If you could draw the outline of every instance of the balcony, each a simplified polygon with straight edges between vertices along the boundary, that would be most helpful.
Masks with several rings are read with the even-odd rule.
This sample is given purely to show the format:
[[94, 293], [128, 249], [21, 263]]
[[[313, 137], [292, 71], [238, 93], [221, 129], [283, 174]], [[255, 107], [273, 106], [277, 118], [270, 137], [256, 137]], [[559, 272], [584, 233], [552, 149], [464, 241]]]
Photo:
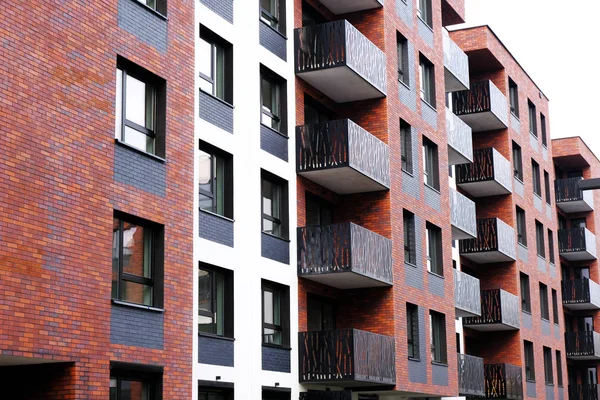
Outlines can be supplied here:
[[462, 396], [476, 396], [480, 397], [485, 395], [484, 363], [482, 358], [472, 356], [464, 354], [458, 354], [458, 365], [459, 387], [459, 394]]
[[512, 193], [513, 175], [513, 171], [510, 162], [494, 148], [476, 149], [473, 154], [473, 162], [470, 164], [464, 164], [456, 166], [456, 185], [474, 197], [483, 197], [499, 195], [504, 195]]
[[600, 387], [596, 384], [586, 384], [584, 385], [568, 385], [568, 400], [600, 400]]
[[328, 189], [340, 194], [362, 193], [390, 189], [390, 171], [389, 150], [386, 144], [350, 120], [344, 119], [296, 127], [296, 167], [297, 173]]
[[476, 206], [474, 202], [450, 187], [450, 199], [452, 234], [452, 240], [477, 238]]
[[468, 57], [454, 41], [452, 41], [446, 29], [442, 29], [443, 33], [444, 68], [445, 76], [445, 92], [465, 91], [469, 89], [469, 62]]
[[386, 93], [386, 58], [384, 53], [346, 20], [332, 22], [299, 28], [294, 30], [295, 58], [295, 69], [296, 75], [336, 102], [341, 103], [385, 97]]
[[600, 360], [600, 333], [593, 331], [582, 331], [578, 332], [565, 332], [565, 346], [567, 358], [575, 360]]
[[600, 309], [600, 287], [597, 283], [586, 278], [581, 279], [569, 280], [562, 280], [562, 299], [564, 307], [573, 310], [595, 310]]
[[502, 364], [485, 364], [485, 398], [494, 398], [519, 400], [523, 399], [523, 392], [522, 371], [521, 367], [506, 363]]
[[463, 319], [463, 325], [472, 329], [480, 331], [495, 331], [518, 330], [520, 327], [520, 302], [518, 297], [501, 289], [487, 290], [481, 292], [481, 316], [470, 317]]
[[449, 165], [465, 164], [473, 162], [473, 154], [472, 133], [471, 128], [458, 117], [448, 109], [446, 109], [446, 129], [448, 141], [448, 159]]
[[334, 14], [344, 14], [358, 11], [362, 11], [377, 8], [383, 7], [384, 3], [384, 0], [321, 0], [320, 2], [326, 7]]
[[299, 383], [308, 383], [349, 387], [375, 386], [394, 385], [396, 381], [395, 360], [395, 338], [354, 329], [342, 329], [344, 330], [299, 332]]
[[455, 310], [456, 317], [462, 317], [481, 316], [481, 300], [480, 283], [479, 279], [455, 269], [454, 270], [454, 294]]
[[596, 259], [596, 240], [595, 235], [586, 228], [578, 227], [579, 228], [559, 229], [558, 232], [559, 252], [560, 256], [569, 261], [577, 261], [592, 260]]
[[594, 210], [594, 197], [593, 192], [589, 190], [583, 191], [579, 188], [579, 184], [580, 178], [555, 179], [555, 186], [556, 204], [560, 209], [566, 213], [590, 212]]
[[314, 226], [298, 228], [298, 276], [340, 289], [347, 289], [388, 286], [392, 285], [392, 241], [369, 230], [352, 223], [342, 223], [325, 226]]
[[489, 79], [485, 81], [475, 82], [470, 83], [470, 90], [455, 92], [452, 95], [453, 107], [454, 113], [458, 116], [471, 127], [473, 132], [495, 130], [508, 128], [508, 105], [506, 97], [501, 92]]
[[503, 221], [497, 218], [483, 219], [477, 221], [477, 239], [470, 239], [460, 240], [459, 245], [460, 255], [472, 261], [480, 264], [502, 262], [507, 262], [516, 260], [516, 246], [514, 229]]

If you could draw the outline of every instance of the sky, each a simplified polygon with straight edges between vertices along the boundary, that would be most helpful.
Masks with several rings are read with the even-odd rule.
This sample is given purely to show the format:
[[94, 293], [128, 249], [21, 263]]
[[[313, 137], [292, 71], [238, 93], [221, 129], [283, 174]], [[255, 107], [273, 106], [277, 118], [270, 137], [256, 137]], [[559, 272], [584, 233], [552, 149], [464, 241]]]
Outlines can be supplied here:
[[467, 22], [464, 26], [489, 25], [492, 29], [550, 101], [550, 134], [552, 138], [575, 136], [581, 136], [596, 155], [600, 158], [600, 129], [594, 123], [600, 112], [599, 104], [600, 84], [600, 75], [595, 68], [600, 68], [600, 0], [563, 1], [557, 0], [465, 0]]

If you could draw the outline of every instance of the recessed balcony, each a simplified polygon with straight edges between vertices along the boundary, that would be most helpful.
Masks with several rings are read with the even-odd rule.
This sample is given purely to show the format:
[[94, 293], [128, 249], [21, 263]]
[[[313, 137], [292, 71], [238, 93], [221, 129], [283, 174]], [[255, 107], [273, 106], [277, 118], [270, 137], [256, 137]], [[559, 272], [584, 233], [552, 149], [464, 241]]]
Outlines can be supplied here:
[[593, 331], [582, 331], [578, 332], [565, 332], [565, 346], [567, 358], [574, 360], [600, 360], [600, 333]]
[[473, 162], [469, 164], [464, 164], [456, 166], [456, 185], [474, 197], [483, 197], [499, 195], [504, 195], [512, 193], [513, 175], [512, 168], [509, 161], [494, 148], [476, 149], [473, 154]]
[[452, 97], [454, 113], [458, 116], [471, 127], [473, 132], [495, 130], [508, 128], [508, 105], [506, 97], [502, 93], [489, 79], [485, 81], [471, 82], [469, 90], [453, 92]]
[[389, 286], [393, 283], [392, 260], [392, 241], [369, 230], [352, 223], [341, 223], [325, 226], [311, 226], [298, 229], [298, 276], [340, 289], [348, 289]]
[[453, 240], [477, 238], [476, 206], [474, 202], [450, 187], [450, 201], [451, 215], [452, 237]]
[[388, 145], [383, 142], [350, 120], [344, 119], [296, 127], [296, 167], [297, 173], [326, 188], [340, 194], [360, 193], [387, 190], [390, 186], [390, 166]]
[[600, 309], [600, 286], [595, 282], [587, 278], [581, 278], [583, 279], [563, 280], [562, 283], [562, 298], [563, 306], [572, 310], [595, 310]]
[[295, 55], [295, 69], [296, 75], [336, 102], [341, 103], [385, 97], [386, 93], [386, 57], [383, 52], [346, 20], [309, 26], [295, 29], [294, 33]]
[[462, 396], [474, 396], [481, 397], [485, 395], [484, 363], [482, 358], [464, 354], [458, 354], [459, 393]]
[[446, 109], [446, 129], [448, 141], [448, 161], [449, 165], [465, 164], [473, 162], [473, 152], [472, 133], [471, 128], [458, 117], [448, 109]]
[[340, 330], [302, 332], [298, 333], [299, 341], [298, 345], [299, 359], [299, 383], [307, 383], [347, 387], [380, 386], [394, 385], [396, 381], [395, 360], [395, 339], [391, 337], [354, 329], [344, 329]]
[[472, 261], [480, 264], [502, 262], [507, 262], [516, 260], [516, 246], [514, 229], [503, 221], [497, 218], [483, 219], [477, 221], [477, 238], [471, 239], [460, 240], [459, 245], [460, 255]]
[[469, 62], [468, 57], [456, 43], [452, 41], [446, 29], [442, 29], [443, 33], [444, 69], [445, 75], [445, 91], [447, 92], [464, 91], [469, 89]]
[[463, 326], [480, 331], [497, 331], [518, 330], [520, 327], [520, 302], [518, 297], [501, 289], [495, 289], [481, 291], [481, 316], [470, 317], [463, 319]]
[[457, 269], [453, 269], [454, 273], [454, 293], [455, 311], [456, 317], [462, 317], [481, 316], [481, 301], [480, 280]]
[[564, 213], [571, 213], [588, 212], [594, 210], [594, 198], [593, 191], [589, 190], [584, 191], [579, 188], [579, 181], [583, 180], [580, 178], [567, 178], [555, 180], [555, 186], [556, 204]]
[[521, 367], [506, 363], [500, 364], [484, 364], [485, 374], [485, 398], [495, 398], [502, 399], [523, 400], [523, 388], [522, 369]]
[[569, 261], [578, 261], [593, 260], [597, 258], [596, 253], [596, 242], [595, 235], [586, 228], [578, 227], [579, 228], [561, 229], [558, 230], [559, 251], [560, 256]]
[[582, 385], [568, 385], [568, 400], [600, 400], [600, 387], [596, 384], [584, 384]]
[[368, 10], [376, 8], [380, 8], [384, 6], [384, 0], [322, 0], [319, 2], [329, 9], [332, 13], [337, 14], [344, 14], [353, 12], [360, 11]]

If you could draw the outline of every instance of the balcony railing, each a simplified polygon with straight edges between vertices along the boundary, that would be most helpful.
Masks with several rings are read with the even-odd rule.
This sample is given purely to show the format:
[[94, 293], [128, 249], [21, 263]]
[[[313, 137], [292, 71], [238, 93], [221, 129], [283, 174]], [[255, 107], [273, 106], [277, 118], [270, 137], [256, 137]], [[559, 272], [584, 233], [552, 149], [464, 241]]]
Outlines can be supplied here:
[[460, 254], [466, 258], [478, 263], [490, 263], [510, 261], [516, 260], [516, 246], [514, 229], [503, 221], [497, 218], [483, 219], [477, 221], [477, 239], [470, 239], [460, 240], [459, 245]]
[[455, 92], [452, 94], [453, 108], [454, 112], [476, 132], [500, 129], [504, 129], [508, 127], [508, 106], [506, 98], [502, 93], [491, 81], [470, 82], [470, 90]]
[[456, 166], [456, 184], [474, 197], [482, 197], [507, 194], [512, 192], [513, 177], [510, 162], [504, 157], [494, 148], [476, 149], [473, 154], [473, 162], [469, 164], [464, 164]]
[[559, 229], [558, 232], [559, 252], [560, 256], [568, 260], [572, 261], [591, 260], [596, 259], [596, 242], [595, 235], [586, 228], [582, 227], [576, 227], [578, 228], [563, 229]]
[[500, 289], [494, 289], [481, 291], [481, 316], [470, 317], [463, 319], [464, 326], [478, 330], [493, 331], [516, 330], [520, 328], [520, 321], [519, 298], [512, 294]]
[[454, 189], [450, 189], [450, 201], [452, 233], [452, 240], [477, 238], [477, 233], [476, 206], [474, 202], [458, 192]]
[[350, 120], [344, 119], [296, 127], [297, 173], [308, 178], [320, 185], [340, 194], [345, 194], [385, 190], [390, 187], [390, 171], [389, 150], [386, 144]]
[[600, 309], [600, 286], [595, 282], [587, 278], [581, 278], [583, 279], [565, 280], [562, 281], [562, 299], [564, 307], [574, 310], [589, 310]]
[[298, 276], [342, 289], [382, 286], [388, 286], [392, 284], [392, 244], [390, 240], [369, 230], [352, 223], [342, 223], [325, 226], [314, 226], [298, 228]]
[[458, 117], [448, 109], [446, 109], [446, 129], [448, 141], [448, 161], [450, 165], [464, 164], [473, 162], [473, 153], [472, 132], [471, 128]]
[[384, 97], [386, 93], [386, 57], [383, 52], [346, 20], [340, 20], [323, 24], [313, 25], [295, 29], [294, 33], [295, 47], [295, 71], [297, 75], [330, 98], [339, 103]]
[[565, 348], [567, 357], [576, 360], [600, 360], [600, 333], [593, 331], [581, 331], [577, 332], [565, 332]]
[[596, 384], [584, 384], [582, 385], [568, 385], [568, 390], [569, 400], [600, 400], [600, 387]]
[[469, 89], [469, 68], [468, 57], [456, 43], [452, 41], [446, 29], [442, 29], [443, 35], [444, 66], [445, 68], [445, 91], [447, 92], [464, 91]]
[[342, 330], [306, 332], [299, 333], [299, 382], [304, 383], [319, 383], [327, 385], [335, 384], [337, 386], [386, 385], [394, 385], [396, 380], [395, 361], [395, 338], [354, 329], [344, 329]]
[[459, 393], [461, 396], [485, 396], [485, 391], [484, 364], [484, 360], [481, 358], [464, 354], [458, 354]]
[[523, 394], [522, 371], [521, 367], [505, 363], [503, 364], [485, 364], [485, 398], [495, 398], [519, 400], [523, 399]]
[[480, 283], [479, 279], [458, 270], [454, 269], [454, 296], [456, 315], [458, 317], [481, 316], [481, 300]]
[[593, 191], [588, 190], [584, 191], [579, 188], [579, 181], [583, 180], [579, 178], [555, 179], [555, 188], [556, 202], [557, 206], [567, 213], [572, 213], [593, 211], [594, 207], [594, 198]]
[[345, 14], [353, 12], [362, 11], [377, 8], [384, 6], [384, 0], [359, 0], [355, 1], [341, 0], [321, 0], [321, 4], [323, 4], [330, 11], [335, 14]]

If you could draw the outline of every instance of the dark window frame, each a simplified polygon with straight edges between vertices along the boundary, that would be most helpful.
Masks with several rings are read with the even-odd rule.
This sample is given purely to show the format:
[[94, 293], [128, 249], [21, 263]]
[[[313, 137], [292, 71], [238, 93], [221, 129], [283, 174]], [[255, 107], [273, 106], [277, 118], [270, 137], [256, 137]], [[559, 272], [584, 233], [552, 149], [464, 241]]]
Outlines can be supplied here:
[[422, 54], [420, 54], [419, 61], [420, 83], [420, 95], [421, 99], [434, 109], [436, 109], [436, 100], [435, 69], [435, 65], [428, 59]]
[[433, 363], [447, 364], [447, 354], [446, 331], [446, 321], [445, 314], [430, 310], [430, 334], [431, 356]]
[[419, 309], [417, 305], [410, 303], [406, 303], [407, 332], [407, 343], [408, 357], [409, 359], [420, 360], [421, 356], [420, 352], [419, 329]]
[[517, 233], [518, 243], [526, 247], [527, 247], [527, 231], [526, 214], [524, 210], [518, 206], [516, 206]]
[[544, 175], [545, 195], [545, 199], [547, 204], [550, 205], [552, 204], [551, 195], [551, 188], [550, 177], [549, 173], [545, 170], [544, 171]]
[[[233, 48], [232, 44], [226, 41], [206, 27], [200, 24], [200, 39], [211, 45], [211, 75], [209, 76], [199, 70], [199, 77], [212, 84], [212, 91], [209, 92], [201, 88], [201, 90], [229, 104], [233, 104]], [[218, 80], [216, 67], [217, 63], [217, 57], [223, 57], [223, 82], [222, 95], [219, 95], [217, 87]]]
[[412, 127], [404, 120], [400, 119], [401, 150], [401, 159], [402, 165], [401, 167], [403, 171], [411, 175], [413, 174], [413, 160], [412, 137]]
[[518, 86], [509, 76], [509, 98], [510, 110], [513, 115], [518, 118], [519, 118], [519, 111], [518, 90]]
[[548, 244], [549, 260], [551, 264], [555, 264], [554, 245], [554, 240], [553, 231], [549, 229], [547, 230], [548, 234]]
[[521, 182], [523, 182], [523, 172], [522, 153], [522, 149], [517, 143], [513, 141], [512, 143], [513, 165], [513, 176]]
[[439, 162], [439, 152], [438, 145], [423, 135], [422, 145], [423, 151], [423, 180], [426, 185], [437, 191], [441, 190], [440, 189]]
[[553, 385], [554, 383], [553, 375], [552, 360], [552, 351], [549, 347], [543, 346], [543, 357], [544, 365], [545, 381], [546, 385]]
[[[200, 152], [207, 154], [211, 159], [210, 171], [211, 191], [202, 188], [200, 182], [198, 188], [199, 196], [203, 196], [211, 200], [211, 210], [204, 208], [199, 204], [199, 209], [205, 211], [231, 219], [233, 219], [233, 156], [205, 142], [200, 141], [199, 148]], [[218, 160], [222, 160], [222, 167], [224, 168], [223, 177], [225, 181], [222, 186], [223, 190], [223, 210], [219, 213], [218, 206], [219, 199], [217, 195], [218, 175], [217, 170]]]
[[274, 0], [275, 6], [275, 11], [266, 9], [261, 5], [262, 1], [259, 2], [259, 20], [282, 35], [282, 36], [286, 37], [286, 2], [281, 0]]
[[409, 51], [408, 39], [399, 32], [397, 32], [397, 60], [398, 80], [402, 83], [408, 87], [410, 87], [410, 74]]
[[[262, 170], [261, 175], [261, 231], [272, 236], [285, 240], [289, 240], [289, 190], [288, 183], [286, 180], [264, 170]], [[264, 182], [269, 182], [273, 186], [278, 187], [280, 192], [279, 199], [279, 218], [265, 213], [264, 206]], [[265, 230], [264, 221], [266, 220], [270, 221], [274, 224], [278, 224], [280, 231], [279, 235], [269, 232]]]
[[520, 274], [520, 281], [521, 303], [521, 312], [531, 313], [530, 285], [529, 276], [521, 271]]
[[540, 314], [542, 319], [548, 321], [550, 320], [549, 308], [548, 299], [548, 286], [541, 282], [539, 284], [540, 307]]
[[556, 289], [552, 288], [551, 291], [552, 302], [553, 312], [553, 323], [557, 325], [559, 324], [559, 315], [558, 300], [557, 293]]
[[427, 26], [433, 30], [432, 11], [432, 4], [431, 0], [417, 0], [417, 12], [418, 18], [422, 20]]
[[[233, 295], [234, 291], [234, 286], [233, 271], [228, 270], [204, 263], [200, 262], [197, 269], [211, 273], [211, 286], [210, 290], [212, 303], [211, 308], [213, 311], [212, 315], [206, 312], [201, 311], [199, 306], [197, 314], [212, 319], [216, 332], [208, 332], [200, 329], [200, 323], [198, 323], [198, 330], [200, 334], [207, 334], [221, 337], [230, 338], [234, 337], [233, 325], [234, 317], [233, 319], [234, 308], [233, 303], [234, 299]], [[222, 276], [223, 282], [223, 314], [224, 312], [223, 321], [222, 334], [219, 334], [217, 325], [218, 323], [216, 315], [217, 309], [217, 299], [218, 295], [211, 295], [218, 292], [216, 282], [217, 274]], [[199, 288], [202, 287], [199, 282]], [[200, 289], [198, 293], [200, 297]], [[201, 279], [199, 274], [199, 280]]]
[[[234, 400], [234, 390], [231, 388], [225, 388], [206, 386], [198, 385], [198, 400]], [[209, 396], [212, 394], [214, 396]]]
[[427, 221], [426, 226], [426, 237], [427, 241], [426, 252], [426, 260], [428, 272], [435, 274], [442, 277], [444, 276], [442, 244], [442, 230], [437, 226]]
[[530, 134], [531, 134], [537, 138], [538, 137], [537, 126], [537, 116], [536, 107], [531, 100], [528, 99], [528, 112], [529, 126], [529, 130]]
[[542, 139], [542, 145], [547, 148], [547, 133], [546, 118], [544, 114], [540, 113], [540, 120]]
[[[262, 345], [283, 348], [290, 348], [290, 300], [289, 287], [284, 285], [263, 279], [261, 283], [261, 331]], [[265, 290], [274, 293], [278, 293], [280, 302], [280, 313], [279, 317], [280, 321], [279, 325], [272, 323], [266, 323], [265, 320], [264, 310], [265, 310], [264, 296]], [[264, 330], [269, 329], [281, 333], [281, 344], [265, 341], [266, 334]]]
[[546, 256], [545, 251], [545, 246], [544, 239], [545, 235], [544, 228], [543, 224], [537, 220], [535, 220], [536, 243], [536, 245], [537, 255], [543, 258], [547, 257]]
[[563, 376], [562, 371], [563, 373], [562, 366], [562, 355], [560, 350], [555, 350], [556, 367], [557, 371], [557, 383], [559, 387], [563, 387]]
[[[278, 133], [287, 138], [287, 81], [265, 67], [261, 66], [260, 79], [260, 98], [261, 124]], [[263, 104], [263, 81], [268, 82], [275, 93], [275, 101], [277, 110], [270, 109], [266, 109]], [[276, 123], [275, 128], [272, 124], [268, 124], [263, 119], [264, 117], [268, 118], [272, 122]]]
[[523, 340], [524, 346], [525, 376], [526, 380], [531, 382], [535, 382], [535, 364], [533, 344], [531, 341]]
[[[117, 362], [110, 362], [110, 392], [109, 396], [110, 400], [121, 400], [120, 393], [123, 381], [129, 381], [142, 382], [148, 386], [149, 390], [149, 400], [162, 400], [162, 386], [163, 372], [162, 367], [158, 367], [147, 365]], [[115, 387], [115, 392], [111, 389]]]
[[[416, 226], [415, 215], [411, 212], [405, 209], [403, 212], [403, 221], [404, 243], [404, 255], [405, 259], [404, 262], [411, 265], [416, 265], [417, 262], [416, 257]], [[407, 258], [407, 253], [408, 255], [408, 261]]]
[[532, 157], [531, 161], [532, 171], [532, 175], [533, 193], [539, 197], [541, 198], [542, 196], [541, 181], [540, 166]]

